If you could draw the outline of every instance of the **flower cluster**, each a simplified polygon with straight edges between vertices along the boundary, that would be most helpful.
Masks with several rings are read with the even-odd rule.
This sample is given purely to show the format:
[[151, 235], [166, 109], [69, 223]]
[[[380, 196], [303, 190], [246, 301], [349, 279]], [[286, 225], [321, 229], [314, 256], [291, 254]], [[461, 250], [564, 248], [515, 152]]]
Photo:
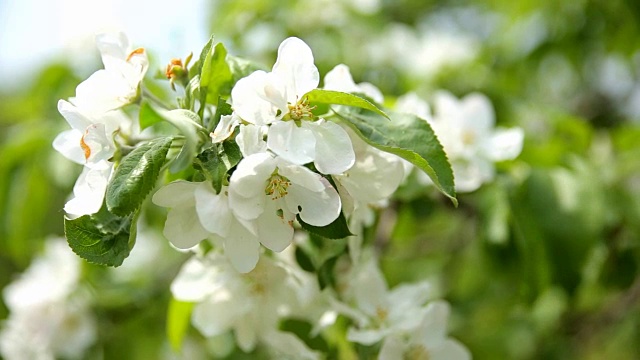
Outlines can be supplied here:
[[[282, 41], [272, 70], [255, 70], [247, 61], [228, 55], [222, 44], [208, 43], [190, 69], [191, 54], [184, 62], [174, 59], [167, 68], [170, 89], [182, 94], [172, 106], [140, 86], [149, 65], [144, 49], [130, 49], [125, 35], [98, 35], [97, 42], [105, 67], [77, 86], [75, 98], [59, 101], [59, 110], [72, 128], [57, 136], [53, 146], [66, 157], [85, 166], [74, 188], [74, 196], [66, 205], [65, 233], [74, 252], [90, 261], [118, 267], [129, 254], [145, 199], [160, 179], [172, 179], [151, 196], [154, 204], [168, 209], [163, 234], [174, 247], [193, 252], [171, 287], [175, 300], [195, 304], [190, 320], [205, 337], [216, 337], [233, 332], [239, 348], [247, 352], [263, 347], [280, 357], [315, 359], [319, 357], [302, 339], [278, 328], [284, 319], [304, 319], [313, 325], [315, 336], [341, 316], [352, 322], [345, 334], [348, 340], [366, 346], [381, 345], [380, 358], [418, 357], [466, 359], [470, 356], [462, 345], [446, 336], [448, 303], [434, 300], [431, 284], [419, 283], [388, 290], [363, 229], [376, 225], [376, 209], [385, 207], [404, 179], [409, 165], [427, 173], [433, 184], [455, 202], [454, 174], [458, 191], [472, 191], [493, 176], [493, 161], [514, 158], [520, 151], [523, 136], [519, 129], [493, 131], [493, 112], [486, 98], [473, 94], [460, 102], [444, 92], [436, 95], [436, 116], [432, 117], [428, 105], [416, 97], [404, 96], [395, 103], [398, 111], [382, 110], [385, 100], [380, 90], [370, 83], [355, 83], [348, 66], [341, 63], [326, 74], [322, 88], [311, 48], [295, 36]], [[174, 128], [155, 126], [147, 139], [137, 136], [138, 131], [164, 121]], [[138, 115], [139, 125], [124, 114]]]
[[47, 242], [44, 255], [36, 258], [22, 276], [5, 288], [3, 294], [5, 303], [11, 313], [0, 331], [0, 354], [7, 359], [28, 359], [81, 358], [86, 349], [95, 341], [96, 335], [95, 322], [89, 310], [89, 297], [82, 293], [77, 285], [80, 275], [80, 261], [69, 249], [63, 239], [52, 239]]
[[148, 68], [148, 61], [144, 48], [131, 49], [125, 35], [120, 33], [113, 35], [104, 34], [96, 36], [96, 42], [105, 68], [94, 73], [76, 88], [76, 95], [68, 101], [62, 99], [58, 103], [58, 110], [72, 128], [63, 132], [56, 137], [53, 143], [54, 148], [68, 159], [85, 166], [73, 189], [74, 197], [66, 203], [65, 210], [71, 217], [96, 213], [100, 208], [104, 199], [106, 188], [114, 168], [113, 158], [116, 152], [114, 137], [118, 131], [129, 136], [133, 130], [133, 123], [119, 108], [135, 101], [139, 95], [139, 85]]
[[[399, 185], [402, 178], [402, 170], [399, 158], [376, 150], [336, 123], [315, 115], [306, 95], [319, 86], [319, 72], [315, 66], [311, 49], [299, 38], [287, 38], [279, 47], [277, 60], [270, 73], [259, 70], [239, 80], [231, 91], [232, 114], [223, 116], [211, 136], [213, 143], [235, 141], [243, 155], [229, 179], [219, 192], [215, 191], [209, 182], [174, 182], [157, 191], [152, 200], [158, 205], [170, 207], [164, 234], [178, 248], [190, 248], [207, 238], [223, 247], [232, 264], [241, 272], [250, 272], [258, 262], [261, 244], [271, 251], [281, 252], [292, 243], [296, 220], [315, 227], [324, 227], [336, 221], [341, 214], [354, 219], [368, 206], [390, 196]], [[339, 68], [326, 75], [325, 84], [332, 84]]]

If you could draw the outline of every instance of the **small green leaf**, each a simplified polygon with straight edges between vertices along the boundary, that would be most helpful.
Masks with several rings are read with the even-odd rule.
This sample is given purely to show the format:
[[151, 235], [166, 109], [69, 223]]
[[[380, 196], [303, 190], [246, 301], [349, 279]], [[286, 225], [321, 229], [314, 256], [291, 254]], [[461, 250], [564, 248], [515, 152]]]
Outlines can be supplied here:
[[148, 104], [148, 111], [153, 112], [158, 116], [170, 123], [179, 130], [181, 134], [185, 136], [185, 142], [178, 155], [174, 160], [170, 168], [171, 173], [176, 173], [181, 171], [190, 166], [196, 154], [196, 149], [199, 140], [198, 135], [198, 129], [203, 128], [200, 124], [200, 117], [195, 113], [189, 110], [183, 109], [165, 110]]
[[172, 137], [165, 137], [152, 140], [141, 145], [132, 151], [124, 157], [116, 169], [110, 182], [106, 190], [106, 203], [108, 210], [114, 214], [121, 216], [127, 215], [138, 209], [145, 198], [155, 185], [157, 179], [159, 175], [161, 168], [165, 162], [167, 154], [173, 139]]
[[341, 239], [353, 235], [350, 231], [348, 227], [346, 219], [343, 213], [341, 212], [337, 219], [331, 223], [325, 226], [320, 227], [311, 225], [306, 223], [297, 214], [297, 219], [303, 229], [308, 231], [313, 234], [319, 235], [319, 236], [330, 239]]
[[457, 207], [453, 173], [443, 148], [427, 121], [411, 114], [401, 113], [392, 113], [392, 122], [372, 113], [338, 110], [337, 114], [344, 124], [348, 125], [354, 132], [366, 142], [380, 150], [394, 154], [408, 161], [425, 172], [432, 180], [437, 188], [449, 198]]
[[148, 127], [160, 122], [164, 120], [163, 117], [158, 114], [147, 101], [143, 101], [140, 107], [139, 115], [139, 119], [140, 129], [142, 130]]
[[183, 340], [189, 327], [191, 316], [195, 303], [179, 301], [174, 298], [171, 298], [168, 309], [167, 318], [167, 336], [172, 349], [176, 352], [180, 352]]
[[245, 77], [258, 70], [264, 70], [262, 67], [248, 60], [230, 55], [227, 55], [227, 62], [231, 71], [233, 75], [233, 82], [235, 83], [240, 79]]
[[103, 208], [101, 211], [93, 215], [86, 215], [73, 220], [65, 218], [64, 223], [64, 230], [67, 241], [72, 250], [80, 257], [92, 263], [103, 265], [116, 267], [121, 265], [126, 257], [128, 257], [135, 243], [136, 231], [137, 213], [131, 214], [125, 217], [119, 217], [108, 212]]
[[[227, 51], [222, 43], [218, 43], [213, 49], [209, 62], [207, 64], [208, 73], [203, 72], [201, 76], [200, 88], [201, 88], [200, 98], [201, 102], [216, 103], [219, 97], [225, 98], [229, 96], [233, 82], [233, 75], [229, 66], [226, 60], [227, 55]], [[205, 82], [204, 76], [208, 76]]]
[[201, 51], [199, 58], [190, 70], [190, 78], [198, 74], [202, 75], [202, 72], [207, 72], [210, 70], [204, 70], [204, 66], [208, 61], [208, 56], [210, 59], [210, 52], [214, 41], [214, 37], [212, 35]]
[[232, 168], [237, 165], [242, 158], [242, 154], [237, 144], [233, 141], [226, 141], [221, 144], [216, 144], [206, 149], [196, 157], [194, 164], [196, 169], [201, 171], [204, 176], [211, 182], [213, 187], [218, 194], [223, 184], [226, 182], [227, 172]]
[[220, 120], [222, 115], [232, 115], [233, 111], [230, 104], [229, 104], [223, 99], [219, 97], [217, 105], [216, 111], [213, 117], [206, 125], [207, 129], [209, 132], [213, 131], [218, 124]]
[[315, 89], [303, 95], [312, 103], [343, 105], [361, 108], [372, 111], [389, 119], [389, 116], [375, 105], [363, 98], [353, 94], [335, 91], [319, 89]]
[[228, 168], [225, 165], [219, 153], [219, 149], [215, 143], [213, 146], [206, 149], [195, 158], [194, 167], [198, 170], [200, 170], [211, 183], [216, 193], [219, 193], [225, 179]]

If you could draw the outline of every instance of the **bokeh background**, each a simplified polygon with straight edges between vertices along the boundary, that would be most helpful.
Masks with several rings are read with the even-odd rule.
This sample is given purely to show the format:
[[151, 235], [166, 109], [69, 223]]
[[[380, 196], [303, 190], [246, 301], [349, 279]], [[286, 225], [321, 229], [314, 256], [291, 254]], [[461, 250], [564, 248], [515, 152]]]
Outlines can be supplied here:
[[[520, 1], [328, 0], [303, 1], [281, 0], [156, 1], [0, 0], [0, 288], [11, 282], [44, 247], [45, 238], [62, 235], [63, 205], [81, 169], [52, 150], [51, 141], [68, 126], [56, 109], [57, 100], [73, 96], [76, 85], [101, 66], [92, 35], [100, 30], [124, 30], [135, 45], [145, 47], [151, 54], [150, 86], [168, 91], [168, 83], [154, 78], [173, 57], [185, 57], [191, 50], [196, 56], [211, 34], [234, 54], [272, 65], [278, 44], [287, 36], [299, 36], [312, 47], [321, 76], [338, 63], [348, 64], [356, 81], [368, 81], [380, 87], [390, 105], [396, 97], [413, 90], [428, 102], [435, 91], [443, 88], [459, 96], [478, 91], [491, 98], [499, 126], [520, 126], [526, 131], [524, 150], [518, 159], [498, 164], [499, 173], [493, 182], [472, 193], [460, 195], [457, 209], [434, 191], [410, 182], [397, 193], [378, 228], [378, 241], [384, 272], [391, 285], [429, 278], [440, 285], [442, 296], [452, 304], [451, 334], [467, 345], [476, 359], [639, 359], [640, 349], [640, 2], [629, 0]], [[148, 225], [124, 267], [115, 270], [84, 264], [84, 287], [97, 299], [94, 308], [98, 325], [98, 340], [87, 356], [92, 359], [135, 359], [176, 358], [165, 341], [165, 322], [170, 283], [185, 256], [169, 248], [161, 233], [162, 213], [151, 205], [144, 217]], [[207, 343], [191, 331], [183, 357], [204, 359], [216, 353], [216, 343]], [[8, 317], [8, 310], [0, 301], [0, 320]], [[236, 351], [228, 358], [244, 358]]]

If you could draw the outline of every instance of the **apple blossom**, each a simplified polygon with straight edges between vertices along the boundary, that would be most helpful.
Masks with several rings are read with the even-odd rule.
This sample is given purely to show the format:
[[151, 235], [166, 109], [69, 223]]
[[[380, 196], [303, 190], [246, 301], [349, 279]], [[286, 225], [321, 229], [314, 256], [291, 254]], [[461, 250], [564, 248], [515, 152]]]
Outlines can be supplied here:
[[227, 188], [223, 187], [220, 194], [216, 193], [208, 182], [197, 183], [184, 181], [176, 181], [165, 186], [156, 192], [153, 197], [153, 202], [158, 205], [171, 208], [168, 214], [163, 233], [175, 247], [182, 249], [188, 249], [194, 247], [204, 239], [208, 239], [223, 246], [226, 255], [237, 270], [244, 273], [252, 270], [258, 261], [259, 253], [259, 242], [256, 233], [255, 224], [237, 217], [230, 211], [228, 203]]
[[113, 164], [110, 160], [116, 149], [113, 139], [114, 133], [120, 128], [129, 126], [130, 121], [123, 113], [116, 111], [110, 112], [97, 116], [88, 115], [72, 104], [61, 99], [58, 103], [58, 110], [72, 128], [61, 133], [54, 139], [53, 147], [64, 156], [73, 161], [85, 166], [73, 189], [74, 197], [65, 206], [65, 211], [69, 214], [76, 216], [96, 213], [102, 205], [107, 185], [113, 169]]
[[305, 344], [293, 334], [278, 330], [279, 320], [291, 315], [293, 310], [309, 298], [305, 293], [307, 287], [296, 279], [288, 265], [266, 257], [262, 257], [254, 270], [246, 274], [238, 273], [225, 257], [213, 251], [203, 257], [195, 257], [186, 262], [171, 286], [172, 295], [178, 300], [196, 303], [191, 320], [194, 326], [206, 337], [212, 337], [233, 330], [238, 345], [244, 352], [251, 352], [259, 342], [267, 347], [275, 355], [293, 357], [301, 359], [318, 359], [318, 354], [307, 348]]
[[136, 101], [139, 95], [139, 86], [147, 71], [149, 64], [145, 50], [141, 48], [132, 49], [125, 34], [118, 33], [116, 34], [100, 34], [96, 36], [96, 41], [105, 69], [98, 70], [76, 88], [76, 95], [72, 102], [80, 108], [90, 113], [99, 114], [114, 110]]
[[89, 312], [89, 298], [78, 291], [78, 283], [80, 276], [80, 260], [69, 248], [64, 239], [53, 239], [46, 242], [44, 255], [36, 258], [22, 276], [4, 288], [3, 295], [10, 314], [0, 330], [0, 353], [6, 360], [32, 359], [81, 358], [85, 350], [95, 341], [96, 335], [95, 322]]
[[298, 214], [304, 222], [314, 226], [324, 226], [330, 224], [339, 216], [341, 209], [341, 202], [337, 192], [326, 179], [305, 167], [290, 163], [279, 157], [265, 152], [250, 155], [241, 160], [230, 179], [229, 190], [229, 207], [237, 217], [257, 223], [257, 234], [262, 244], [271, 250], [279, 252], [291, 244], [294, 232], [293, 222]]
[[355, 157], [349, 137], [339, 125], [321, 119], [314, 122], [315, 117], [304, 95], [319, 85], [319, 73], [315, 66], [311, 49], [302, 40], [293, 37], [284, 40], [279, 47], [277, 60], [271, 72], [257, 71], [238, 81], [231, 91], [232, 106], [235, 114], [222, 119], [212, 136], [214, 141], [222, 141], [230, 135], [235, 127], [242, 121], [259, 126], [270, 125], [267, 131], [267, 148], [293, 164], [301, 165], [312, 162], [322, 174], [337, 174], [343, 172], [352, 166]]
[[410, 332], [388, 336], [383, 342], [378, 359], [381, 360], [390, 360], [408, 358], [412, 359], [447, 360], [471, 360], [471, 355], [468, 349], [457, 340], [447, 337], [447, 319], [450, 311], [448, 303], [441, 301], [435, 301], [426, 305], [422, 314], [421, 322], [417, 328]]
[[339, 64], [326, 74], [324, 80], [324, 89], [353, 93], [362, 93], [376, 102], [380, 104], [384, 102], [384, 98], [380, 90], [372, 84], [367, 82], [356, 84], [353, 79], [348, 66], [344, 64]]

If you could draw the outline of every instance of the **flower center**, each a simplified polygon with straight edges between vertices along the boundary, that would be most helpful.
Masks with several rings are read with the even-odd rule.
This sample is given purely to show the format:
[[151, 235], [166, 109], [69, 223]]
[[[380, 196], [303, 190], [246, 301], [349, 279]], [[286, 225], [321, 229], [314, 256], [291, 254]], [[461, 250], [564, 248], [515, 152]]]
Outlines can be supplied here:
[[271, 176], [265, 189], [265, 194], [271, 197], [272, 201], [283, 197], [288, 194], [287, 188], [292, 184], [287, 178], [278, 174], [276, 169], [276, 172]]
[[91, 154], [91, 150], [89, 146], [86, 143], [84, 139], [84, 136], [82, 136], [80, 140], [80, 146], [84, 153], [85, 158], [87, 161]]
[[128, 62], [135, 56], [143, 55], [145, 53], [145, 49], [143, 48], [138, 48], [134, 50], [127, 56], [126, 61]]
[[476, 136], [475, 132], [467, 130], [468, 131], [464, 131], [462, 135], [462, 140], [465, 145], [470, 145], [474, 143], [475, 141]]
[[312, 120], [314, 116], [311, 110], [315, 109], [315, 106], [310, 106], [306, 98], [301, 101], [293, 105], [289, 104], [288, 106], [289, 110], [289, 115], [292, 120], [296, 121], [304, 119]]
[[429, 360], [430, 356], [428, 351], [424, 346], [418, 345], [414, 345], [410, 347], [410, 348], [404, 355], [404, 359], [409, 360]]

